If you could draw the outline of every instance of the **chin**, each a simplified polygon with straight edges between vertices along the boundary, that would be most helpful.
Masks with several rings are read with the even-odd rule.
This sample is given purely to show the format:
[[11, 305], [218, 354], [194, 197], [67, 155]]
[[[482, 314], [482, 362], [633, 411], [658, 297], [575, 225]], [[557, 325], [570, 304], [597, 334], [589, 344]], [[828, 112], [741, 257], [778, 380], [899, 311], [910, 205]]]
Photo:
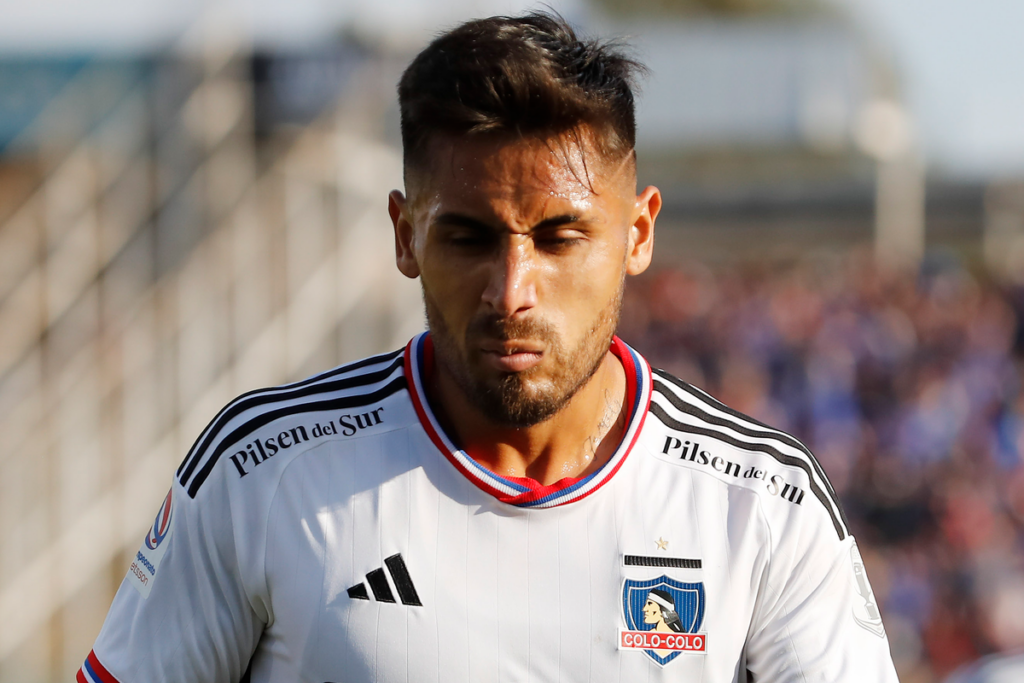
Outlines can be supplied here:
[[[458, 342], [439, 309], [424, 289], [424, 299], [429, 327], [434, 341], [435, 361], [445, 369], [470, 404], [493, 423], [513, 428], [527, 428], [544, 422], [562, 410], [577, 393], [588, 384], [603, 362], [616, 327], [621, 301], [621, 291], [595, 319], [589, 329], [573, 347], [567, 348], [553, 327], [541, 321], [515, 323], [484, 317], [458, 333]], [[540, 364], [519, 372], [503, 373], [487, 366], [481, 354], [475, 351], [471, 340], [488, 334], [494, 337], [540, 339], [545, 341], [546, 350]]]
[[[530, 381], [522, 372], [505, 376], [497, 382], [490, 382], [486, 385], [477, 385], [476, 390], [469, 392], [469, 397], [487, 418], [503, 426], [518, 428], [530, 427], [542, 423], [556, 414], [568, 403], [575, 391], [568, 394], [559, 391], [547, 382]], [[548, 384], [542, 388], [536, 384]]]

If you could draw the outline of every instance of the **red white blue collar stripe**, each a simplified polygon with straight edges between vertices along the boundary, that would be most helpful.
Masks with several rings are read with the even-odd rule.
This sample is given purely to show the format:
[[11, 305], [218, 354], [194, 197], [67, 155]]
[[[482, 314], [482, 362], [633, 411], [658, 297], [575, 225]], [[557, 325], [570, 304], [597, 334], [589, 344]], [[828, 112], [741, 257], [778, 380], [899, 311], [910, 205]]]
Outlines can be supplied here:
[[617, 337], [613, 338], [611, 350], [622, 363], [626, 376], [626, 404], [629, 410], [624, 435], [614, 455], [597, 471], [583, 478], [566, 478], [545, 487], [529, 478], [506, 477], [493, 473], [456, 446], [442, 428], [430, 408], [424, 380], [433, 361], [432, 343], [429, 334], [425, 332], [412, 339], [405, 349], [405, 374], [410, 387], [410, 394], [420, 422], [430, 439], [455, 468], [478, 487], [503, 502], [521, 507], [538, 508], [555, 507], [579, 500], [591, 494], [610, 481], [625, 461], [637, 439], [648, 411], [652, 384], [650, 367], [642, 357]]

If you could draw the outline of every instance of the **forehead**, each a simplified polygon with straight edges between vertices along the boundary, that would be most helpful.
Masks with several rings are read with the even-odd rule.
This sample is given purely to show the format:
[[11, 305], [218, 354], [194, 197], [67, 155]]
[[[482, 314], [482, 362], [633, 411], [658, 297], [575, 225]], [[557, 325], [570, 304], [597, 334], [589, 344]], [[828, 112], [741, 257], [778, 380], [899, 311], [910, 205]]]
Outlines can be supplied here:
[[632, 192], [636, 186], [630, 157], [612, 157], [601, 151], [592, 134], [585, 131], [576, 135], [569, 133], [542, 138], [489, 135], [455, 136], [438, 135], [430, 141], [425, 167], [412, 171], [408, 189], [414, 201], [500, 205], [509, 204], [523, 207], [536, 202], [547, 203], [558, 200], [574, 203], [587, 203], [599, 198], [619, 195], [623, 189]]

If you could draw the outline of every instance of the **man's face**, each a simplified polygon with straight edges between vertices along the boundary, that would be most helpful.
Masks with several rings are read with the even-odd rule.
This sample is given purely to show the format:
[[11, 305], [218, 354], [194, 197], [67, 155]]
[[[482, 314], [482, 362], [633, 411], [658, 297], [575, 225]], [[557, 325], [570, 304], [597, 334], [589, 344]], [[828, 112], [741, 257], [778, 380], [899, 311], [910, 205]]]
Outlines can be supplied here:
[[661, 615], [659, 606], [651, 600], [647, 600], [643, 608], [644, 620], [646, 624], [657, 624], [661, 619]]
[[[437, 362], [475, 406], [496, 423], [518, 427], [539, 423], [561, 409], [601, 364], [616, 328], [625, 274], [641, 272], [649, 263], [654, 220], [661, 197], [636, 197], [632, 157], [608, 159], [597, 152], [586, 134], [579, 145], [566, 135], [545, 141], [484, 136], [434, 140], [428, 167], [410, 171], [408, 199], [392, 192], [390, 209], [395, 225], [399, 269], [410, 277], [420, 276]], [[656, 195], [658, 190], [649, 187], [645, 195]]]

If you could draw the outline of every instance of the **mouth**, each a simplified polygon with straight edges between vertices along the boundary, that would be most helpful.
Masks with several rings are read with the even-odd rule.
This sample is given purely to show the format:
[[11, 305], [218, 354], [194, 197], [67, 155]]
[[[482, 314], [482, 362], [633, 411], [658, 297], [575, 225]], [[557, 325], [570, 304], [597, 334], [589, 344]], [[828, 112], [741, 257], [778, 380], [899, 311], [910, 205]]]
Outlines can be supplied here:
[[493, 368], [504, 373], [515, 373], [527, 370], [539, 364], [543, 357], [543, 346], [537, 342], [517, 340], [490, 340], [479, 345], [485, 362]]

